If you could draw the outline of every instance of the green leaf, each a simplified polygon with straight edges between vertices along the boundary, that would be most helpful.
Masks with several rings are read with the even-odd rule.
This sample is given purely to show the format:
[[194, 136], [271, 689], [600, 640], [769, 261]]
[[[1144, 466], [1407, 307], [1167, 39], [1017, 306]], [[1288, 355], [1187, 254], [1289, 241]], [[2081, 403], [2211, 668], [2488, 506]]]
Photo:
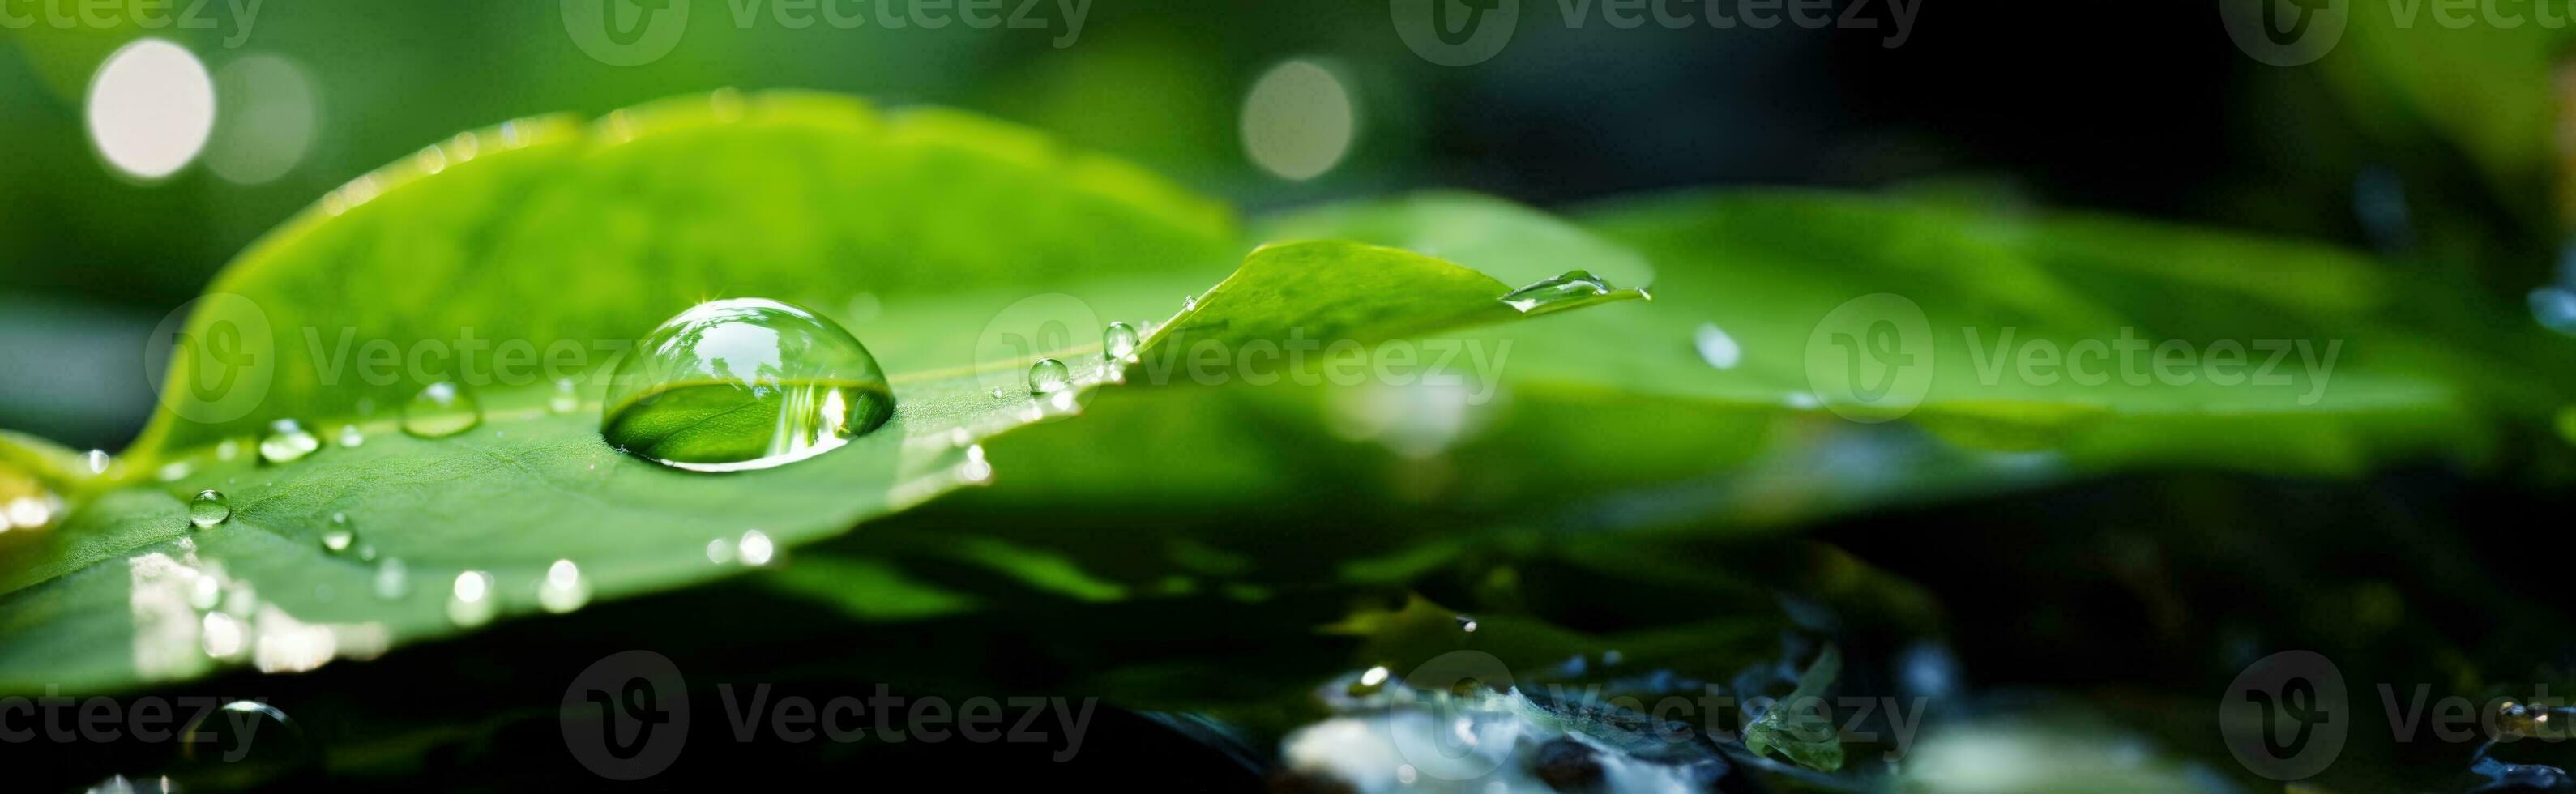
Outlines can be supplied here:
[[1841, 661], [1839, 649], [1828, 645], [1800, 676], [1797, 686], [1791, 693], [1774, 704], [1745, 729], [1745, 745], [1756, 755], [1775, 751], [1804, 767], [1828, 772], [1838, 770], [1845, 760], [1838, 733], [1823, 699], [1828, 688], [1840, 674]]
[[[0, 538], [0, 691], [108, 689], [196, 675], [234, 661], [285, 672], [469, 629], [491, 618], [677, 587], [769, 562], [774, 550], [824, 537], [992, 475], [977, 442], [996, 433], [1078, 411], [1077, 396], [1120, 376], [1084, 338], [1015, 325], [1012, 304], [1029, 290], [1060, 289], [1106, 318], [1142, 318], [1215, 279], [1199, 275], [1232, 244], [1222, 210], [1113, 163], [1062, 153], [1029, 132], [937, 110], [881, 116], [851, 101], [807, 95], [715, 96], [619, 112], [586, 130], [561, 120], [522, 122], [465, 137], [345, 188], [249, 251], [217, 283], [188, 326], [192, 338], [217, 339], [224, 324], [265, 323], [274, 346], [177, 357], [163, 413], [120, 462], [124, 487], [86, 500], [52, 533]], [[670, 470], [602, 442], [596, 392], [605, 361], [589, 365], [565, 407], [554, 384], [482, 373], [461, 357], [378, 384], [334, 358], [338, 339], [385, 341], [406, 351], [467, 337], [533, 346], [629, 339], [703, 298], [765, 296], [831, 308], [873, 303], [882, 313], [844, 309], [847, 325], [885, 362], [897, 403], [885, 426], [830, 454], [774, 469], [716, 475]], [[1498, 305], [1502, 282], [1417, 254], [1350, 243], [1312, 242], [1263, 247], [1193, 309], [1157, 327], [1147, 354], [1179, 336], [1240, 345], [1292, 326], [1363, 337], [1519, 317]], [[425, 439], [401, 432], [393, 410], [429, 380], [463, 380], [481, 400], [483, 422], [455, 436]], [[278, 418], [361, 438], [287, 463], [260, 463], [249, 434]], [[1010, 389], [1039, 355], [1074, 361], [1075, 388], [1041, 399]], [[225, 493], [231, 519], [190, 532], [182, 499], [204, 488]], [[217, 416], [225, 374], [267, 390], [238, 416]], [[1051, 345], [993, 355], [977, 330]], [[965, 602], [917, 593], [893, 612], [934, 613]], [[1074, 571], [1023, 568], [1069, 592], [1093, 588]], [[970, 557], [1026, 566], [1003, 547], [965, 545]], [[1030, 462], [1031, 467], [1082, 467], [1089, 456]], [[328, 551], [325, 536], [354, 532], [349, 551]]]

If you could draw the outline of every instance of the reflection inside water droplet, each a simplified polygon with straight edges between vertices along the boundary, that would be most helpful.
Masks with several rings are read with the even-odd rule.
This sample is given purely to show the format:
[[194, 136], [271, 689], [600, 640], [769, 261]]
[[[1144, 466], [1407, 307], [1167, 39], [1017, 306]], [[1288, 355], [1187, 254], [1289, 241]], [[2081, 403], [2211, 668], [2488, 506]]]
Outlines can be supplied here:
[[881, 426], [893, 413], [894, 399], [880, 367], [863, 345], [840, 326], [805, 309], [766, 299], [732, 299], [697, 305], [655, 328], [620, 365], [606, 396], [602, 434], [609, 444], [666, 465], [696, 471], [735, 471], [768, 468], [823, 454]]
[[454, 383], [438, 382], [430, 385], [414, 396], [403, 408], [401, 426], [405, 433], [419, 438], [434, 439], [456, 435], [479, 425], [482, 419], [479, 401], [468, 391]]

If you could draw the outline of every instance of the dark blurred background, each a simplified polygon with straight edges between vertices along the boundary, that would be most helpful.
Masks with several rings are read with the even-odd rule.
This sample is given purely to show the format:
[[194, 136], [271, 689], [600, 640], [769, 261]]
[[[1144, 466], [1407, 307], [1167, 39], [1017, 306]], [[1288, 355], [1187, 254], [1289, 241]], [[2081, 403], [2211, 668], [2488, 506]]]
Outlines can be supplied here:
[[[2384, 248], [2414, 245], [2412, 232], [2370, 225], [2432, 202], [2453, 210], [2493, 254], [2444, 262], [2514, 297], [2549, 278], [2543, 176], [2488, 185], [2464, 155], [2395, 114], [2353, 111], [2371, 99], [2336, 71], [2365, 57], [2341, 52], [2309, 67], [2270, 67], [2237, 51], [2212, 6], [2200, 3], [2055, 4], [1921, 3], [1902, 30], [1886, 0], [1833, 6], [1874, 21], [1878, 29], [1614, 26], [1592, 0], [1575, 28], [1563, 16], [1578, 0], [1524, 0], [1509, 45], [1479, 64], [1443, 67], [1415, 54], [1398, 35], [1387, 2], [1095, 2], [1071, 36], [1056, 0], [1030, 10], [1045, 29], [786, 27], [764, 0], [700, 0], [678, 45], [649, 64], [616, 67], [589, 56], [568, 34], [560, 3], [517, 0], [388, 3], [267, 0], [248, 16], [221, 2], [174, 8], [211, 28], [57, 27], [42, 0], [9, 0], [8, 10], [35, 23], [0, 31], [0, 427], [114, 450], [139, 428], [150, 408], [143, 335], [256, 237], [332, 187], [457, 131], [559, 110], [592, 115], [657, 97], [729, 86], [812, 88], [976, 110], [1051, 131], [1079, 146], [1121, 155], [1253, 211], [1431, 185], [1476, 189], [1548, 207], [1674, 187], [1758, 183], [1902, 190], [1983, 202], [2103, 209]], [[101, 156], [84, 123], [85, 91], [107, 55], [141, 35], [173, 40], [199, 58], [216, 88], [216, 120], [206, 148], [182, 171], [151, 181], [123, 173]], [[1293, 165], [1264, 167], [1246, 143], [1249, 127], [1284, 123], [1304, 130], [1346, 111], [1351, 134], [1289, 142]], [[1328, 78], [1283, 84], [1284, 107], [1247, 108], [1271, 72]], [[743, 6], [760, 15], [746, 28], [733, 21]]]

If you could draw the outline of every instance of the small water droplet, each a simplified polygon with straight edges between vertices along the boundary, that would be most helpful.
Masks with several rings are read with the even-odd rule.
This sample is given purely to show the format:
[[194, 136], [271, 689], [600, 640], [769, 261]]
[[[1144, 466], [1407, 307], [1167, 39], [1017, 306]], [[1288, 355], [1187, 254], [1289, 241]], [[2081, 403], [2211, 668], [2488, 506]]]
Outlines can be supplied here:
[[362, 446], [366, 440], [364, 432], [355, 424], [346, 424], [341, 427], [337, 435], [337, 443], [344, 448], [354, 448]]
[[299, 460], [319, 450], [321, 442], [294, 419], [279, 419], [271, 423], [267, 433], [259, 442], [258, 449], [261, 459], [271, 464], [285, 464]]
[[2535, 320], [2544, 327], [2557, 333], [2576, 336], [2576, 289], [2559, 286], [2545, 286], [2528, 293], [2527, 302]]
[[574, 563], [569, 560], [559, 559], [550, 566], [539, 586], [538, 593], [540, 605], [550, 612], [565, 613], [578, 609], [586, 603], [591, 594], [590, 585]]
[[1473, 633], [1479, 628], [1479, 624], [1472, 616], [1463, 615], [1457, 615], [1455, 619], [1462, 632]]
[[222, 581], [213, 573], [201, 572], [190, 582], [188, 600], [191, 607], [201, 611], [212, 611], [221, 605], [223, 596]]
[[345, 529], [326, 530], [321, 536], [320, 540], [324, 548], [331, 553], [337, 554], [349, 551], [355, 539], [354, 532]]
[[1032, 365], [1028, 377], [1028, 390], [1034, 394], [1051, 394], [1068, 388], [1071, 383], [1069, 368], [1060, 361], [1053, 359], [1043, 359]]
[[1198, 306], [1198, 297], [1195, 295], [1185, 295], [1184, 300], [1183, 311], [1188, 312], [1195, 311]]
[[226, 496], [218, 491], [209, 489], [200, 492], [193, 498], [189, 506], [189, 520], [195, 526], [201, 528], [212, 527], [229, 519], [232, 514], [232, 508]]
[[157, 470], [156, 477], [163, 482], [170, 482], [185, 478], [194, 471], [193, 464], [183, 461], [174, 461], [163, 465]]
[[1651, 295], [1643, 289], [1620, 289], [1584, 270], [1573, 270], [1511, 291], [1500, 298], [1501, 302], [1524, 314], [1537, 315], [1605, 302], [1630, 299], [1651, 300]]
[[422, 439], [436, 439], [456, 435], [477, 426], [482, 421], [481, 408], [478, 401], [469, 391], [452, 382], [438, 382], [430, 385], [413, 397], [402, 409], [401, 426], [405, 433]]
[[1391, 671], [1386, 666], [1381, 665], [1371, 667], [1362, 673], [1347, 689], [1348, 694], [1355, 697], [1371, 695], [1383, 690], [1391, 677]]
[[113, 463], [113, 457], [103, 450], [93, 449], [83, 453], [79, 457], [81, 466], [89, 475], [103, 475]]
[[224, 612], [209, 612], [201, 617], [200, 632], [201, 649], [212, 659], [230, 659], [238, 657], [247, 646], [244, 628], [239, 620]]
[[733, 542], [725, 538], [717, 538], [709, 541], [705, 549], [705, 556], [710, 563], [719, 564], [729, 563], [736, 557]]
[[886, 378], [868, 349], [841, 327], [805, 309], [766, 299], [732, 299], [699, 304], [654, 328], [619, 367], [606, 395], [602, 435], [610, 445], [669, 466], [696, 471], [734, 471], [769, 468], [827, 453], [882, 425], [893, 413], [895, 402]]
[[218, 461], [232, 461], [239, 455], [240, 442], [236, 439], [226, 439], [215, 445], [215, 455]]
[[389, 600], [401, 598], [408, 593], [408, 581], [407, 566], [402, 560], [395, 558], [387, 558], [378, 563], [373, 582], [373, 591], [378, 598]]
[[979, 445], [969, 445], [965, 451], [966, 460], [957, 469], [958, 477], [964, 482], [972, 484], [983, 484], [989, 482], [993, 475], [993, 469], [987, 460], [984, 448]]
[[1000, 387], [995, 387], [989, 393], [991, 397], [999, 399], [1010, 397], [1010, 393], [1006, 388]]
[[761, 566], [769, 563], [774, 553], [774, 546], [770, 538], [764, 533], [758, 530], [751, 530], [744, 533], [735, 545], [738, 557], [744, 565]]
[[1702, 324], [1695, 333], [1694, 343], [1696, 350], [1704, 362], [1719, 370], [1733, 369], [1741, 360], [1741, 349], [1739, 344], [1721, 328], [1714, 324]]
[[319, 761], [314, 743], [307, 739], [300, 724], [275, 707], [256, 700], [236, 700], [214, 709], [198, 709], [177, 735], [181, 760], [201, 767], [200, 773], [220, 769], [224, 774], [242, 775], [244, 780], [283, 780], [293, 773], [314, 768]]
[[458, 574], [453, 583], [447, 607], [447, 616], [460, 627], [475, 627], [489, 622], [497, 612], [497, 601], [493, 592], [493, 577], [484, 571], [468, 570]]
[[581, 403], [578, 393], [578, 384], [573, 378], [562, 378], [555, 381], [554, 390], [547, 403], [548, 411], [559, 416], [578, 412]]
[[1135, 356], [1140, 343], [1140, 336], [1136, 327], [1124, 322], [1111, 322], [1104, 331], [1104, 353], [1107, 358], [1120, 361], [1130, 361]]

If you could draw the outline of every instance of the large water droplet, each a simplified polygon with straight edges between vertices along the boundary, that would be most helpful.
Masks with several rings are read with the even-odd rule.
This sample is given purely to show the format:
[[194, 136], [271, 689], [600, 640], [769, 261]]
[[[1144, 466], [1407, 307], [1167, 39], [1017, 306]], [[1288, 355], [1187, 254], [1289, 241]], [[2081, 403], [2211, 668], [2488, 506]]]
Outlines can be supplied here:
[[195, 526], [201, 528], [211, 527], [229, 519], [232, 514], [232, 508], [226, 496], [218, 491], [209, 489], [200, 492], [193, 498], [189, 506], [189, 520]]
[[655, 328], [620, 365], [606, 395], [602, 433], [610, 445], [670, 466], [697, 471], [733, 471], [768, 468], [822, 454], [880, 426], [893, 414], [894, 398], [880, 367], [863, 345], [840, 326], [805, 309], [766, 299], [732, 299], [699, 304]]
[[482, 419], [480, 404], [471, 393], [451, 382], [439, 382], [426, 387], [404, 406], [401, 421], [402, 431], [413, 436], [426, 439], [445, 438], [478, 426]]
[[489, 622], [497, 611], [497, 600], [493, 591], [493, 577], [486, 572], [469, 570], [459, 573], [452, 586], [450, 599], [447, 605], [447, 616], [460, 627], [474, 627]]
[[293, 419], [278, 419], [271, 423], [268, 432], [259, 442], [258, 449], [261, 458], [271, 464], [282, 464], [294, 462], [311, 454], [320, 448], [321, 443], [319, 439]]
[[1616, 287], [1584, 270], [1573, 270], [1511, 291], [1500, 298], [1501, 302], [1524, 314], [1537, 315], [1600, 303], [1623, 300], [1651, 300], [1651, 295], [1643, 289], [1625, 289]]
[[1125, 322], [1111, 322], [1104, 331], [1104, 350], [1106, 357], [1114, 360], [1127, 361], [1135, 356], [1140, 343], [1140, 338], [1137, 328]]
[[1032, 394], [1051, 394], [1068, 388], [1071, 383], [1070, 371], [1066, 365], [1056, 359], [1043, 359], [1032, 365], [1028, 377], [1028, 388]]

